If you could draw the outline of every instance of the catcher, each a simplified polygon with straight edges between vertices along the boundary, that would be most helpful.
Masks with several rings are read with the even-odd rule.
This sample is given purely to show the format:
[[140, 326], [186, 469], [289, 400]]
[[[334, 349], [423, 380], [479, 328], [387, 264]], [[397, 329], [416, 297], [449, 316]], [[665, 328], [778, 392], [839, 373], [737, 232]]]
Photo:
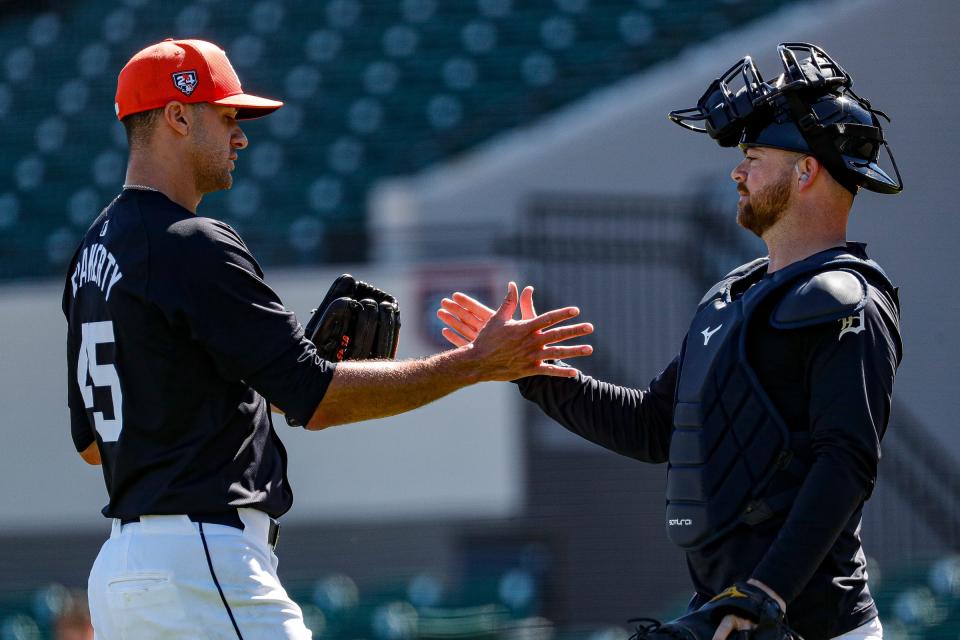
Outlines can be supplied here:
[[68, 325], [67, 358], [70, 421], [75, 446], [85, 462], [102, 465], [109, 500], [101, 513], [111, 520], [111, 533], [97, 557], [88, 582], [91, 619], [98, 639], [236, 638], [242, 640], [309, 639], [300, 608], [288, 596], [276, 575], [277, 520], [292, 507], [285, 449], [273, 426], [268, 401], [295, 422], [313, 430], [412, 410], [464, 386], [487, 380], [508, 380], [527, 375], [570, 376], [576, 373], [543, 360], [588, 355], [591, 347], [556, 344], [591, 332], [589, 323], [555, 327], [579, 312], [569, 307], [517, 322], [512, 319], [519, 293], [512, 282], [499, 314], [469, 347], [415, 360], [394, 361], [400, 323], [394, 298], [346, 275], [337, 280], [311, 320], [307, 334], [265, 280], [264, 273], [237, 232], [223, 222], [196, 215], [202, 196], [232, 186], [234, 164], [249, 143], [240, 123], [276, 111], [283, 103], [245, 93], [223, 49], [202, 40], [165, 40], [136, 53], [119, 74], [115, 110], [127, 133], [130, 152], [124, 189], [92, 222], [71, 260], [62, 298]]
[[[567, 379], [534, 376], [517, 381], [521, 393], [569, 430], [604, 447], [645, 462], [667, 463], [666, 528], [669, 538], [685, 552], [695, 592], [688, 615], [665, 625], [645, 624], [638, 628], [638, 637], [723, 640], [734, 632], [751, 632], [757, 639], [792, 636], [787, 624], [808, 640], [881, 638], [883, 632], [868, 584], [860, 533], [862, 507], [875, 483], [881, 443], [888, 422], [894, 376], [902, 356], [897, 289], [861, 244], [846, 240], [847, 220], [859, 189], [896, 194], [903, 186], [877, 165], [880, 150], [886, 148], [879, 112], [852, 91], [850, 76], [819, 47], [799, 42], [778, 46], [784, 72], [770, 83], [763, 80], [747, 56], [709, 86], [695, 108], [673, 112], [670, 118], [687, 128], [707, 133], [722, 146], [739, 146], [745, 157], [730, 174], [740, 195], [736, 221], [764, 241], [770, 254], [733, 270], [703, 296], [678, 355], [644, 390], [619, 387], [581, 374]], [[470, 297], [455, 293], [438, 312], [448, 341], [461, 346], [476, 338], [493, 312]], [[535, 317], [531, 289], [525, 289], [520, 301], [525, 317]]]

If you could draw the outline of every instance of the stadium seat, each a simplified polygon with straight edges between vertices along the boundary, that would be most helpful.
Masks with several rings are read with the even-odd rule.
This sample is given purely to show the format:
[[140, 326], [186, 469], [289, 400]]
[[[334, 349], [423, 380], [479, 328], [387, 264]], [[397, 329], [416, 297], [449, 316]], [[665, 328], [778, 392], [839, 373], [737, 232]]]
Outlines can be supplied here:
[[223, 219], [240, 229], [265, 264], [296, 264], [363, 259], [367, 189], [384, 176], [412, 173], [456, 155], [502, 131], [522, 125], [703, 40], [786, 4], [786, 0], [735, 2], [731, 0], [558, 0], [542, 3], [495, 0], [450, 3], [426, 0], [374, 3], [351, 0], [325, 0], [314, 3], [268, 0], [224, 4], [201, 1], [170, 0], [162, 13], [149, 11], [142, 0], [92, 1], [51, 5], [55, 10], [21, 10], [0, 20], [0, 120], [4, 125], [4, 153], [0, 155], [0, 249], [15, 259], [0, 263], [0, 279], [60, 275], [80, 234], [122, 185], [126, 148], [123, 130], [111, 115], [116, 75], [125, 60], [143, 46], [169, 36], [206, 38], [225, 47], [248, 89], [286, 100], [288, 106], [264, 121], [246, 125], [252, 148], [241, 154], [235, 177], [236, 194], [209, 196], [202, 213]]

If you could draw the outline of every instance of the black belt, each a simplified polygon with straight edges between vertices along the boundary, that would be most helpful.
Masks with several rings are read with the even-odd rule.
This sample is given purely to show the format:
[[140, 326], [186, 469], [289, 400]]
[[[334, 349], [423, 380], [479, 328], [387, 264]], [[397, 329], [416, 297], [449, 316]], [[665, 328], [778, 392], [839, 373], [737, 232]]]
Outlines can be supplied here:
[[[231, 512], [197, 513], [186, 514], [192, 522], [198, 522], [228, 526], [242, 530], [244, 530], [245, 526], [236, 510]], [[274, 518], [270, 517], [270, 521], [267, 538], [267, 542], [271, 549], [275, 548], [278, 540], [280, 525]], [[140, 516], [120, 518], [121, 525], [123, 525], [140, 522]]]

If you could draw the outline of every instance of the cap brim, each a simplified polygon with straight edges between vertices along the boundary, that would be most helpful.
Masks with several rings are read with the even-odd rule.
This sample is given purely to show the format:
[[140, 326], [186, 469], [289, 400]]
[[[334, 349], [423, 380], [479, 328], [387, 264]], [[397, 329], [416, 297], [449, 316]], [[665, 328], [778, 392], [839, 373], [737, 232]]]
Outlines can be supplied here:
[[238, 110], [237, 119], [251, 119], [265, 116], [275, 111], [285, 104], [281, 101], [272, 100], [248, 94], [241, 93], [211, 102], [218, 105], [237, 108]]

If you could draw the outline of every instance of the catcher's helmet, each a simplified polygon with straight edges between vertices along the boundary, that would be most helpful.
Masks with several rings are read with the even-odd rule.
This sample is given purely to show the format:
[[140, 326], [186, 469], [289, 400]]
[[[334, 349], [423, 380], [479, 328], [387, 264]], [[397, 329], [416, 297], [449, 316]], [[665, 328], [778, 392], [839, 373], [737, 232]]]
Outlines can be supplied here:
[[[885, 140], [878, 116], [889, 118], [853, 92], [851, 77], [819, 47], [804, 43], [783, 43], [777, 47], [785, 71], [772, 82], [764, 82], [749, 56], [745, 57], [712, 83], [694, 108], [672, 111], [668, 116], [677, 124], [691, 130], [707, 133], [722, 146], [749, 145], [767, 146], [810, 154], [817, 158], [841, 185], [855, 193], [859, 187], [882, 193], [893, 194], [902, 191], [902, 181], [893, 156]], [[897, 177], [893, 180], [877, 163], [881, 146], [886, 149]], [[735, 91], [729, 87], [735, 80], [744, 85]], [[704, 128], [696, 127], [690, 122], [704, 122]]]

